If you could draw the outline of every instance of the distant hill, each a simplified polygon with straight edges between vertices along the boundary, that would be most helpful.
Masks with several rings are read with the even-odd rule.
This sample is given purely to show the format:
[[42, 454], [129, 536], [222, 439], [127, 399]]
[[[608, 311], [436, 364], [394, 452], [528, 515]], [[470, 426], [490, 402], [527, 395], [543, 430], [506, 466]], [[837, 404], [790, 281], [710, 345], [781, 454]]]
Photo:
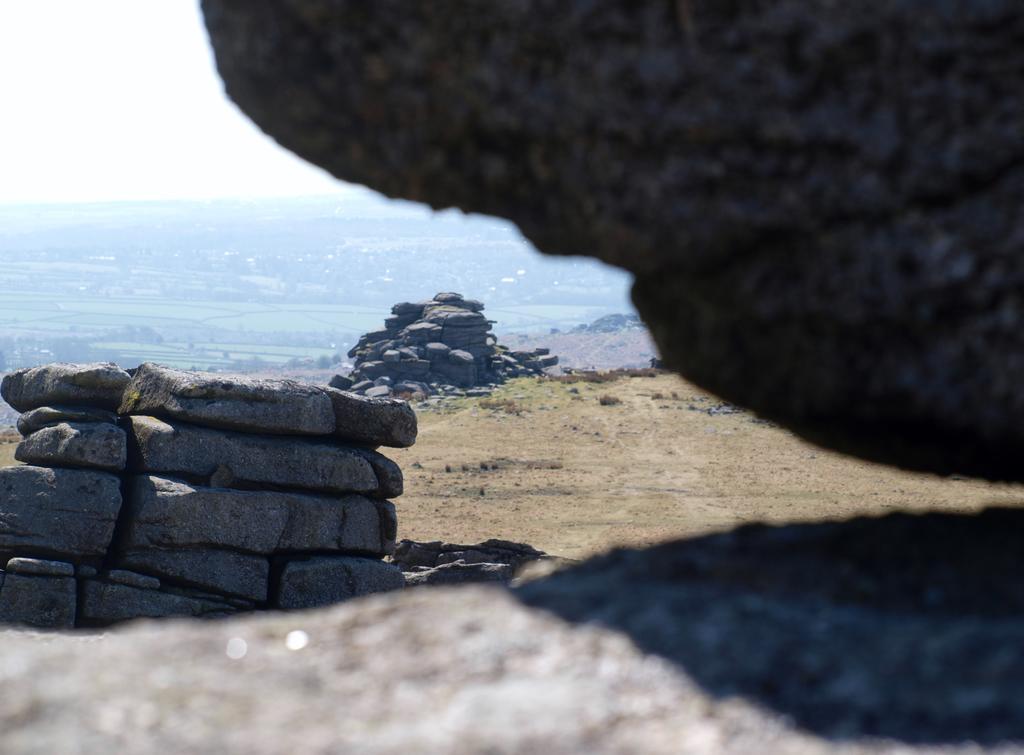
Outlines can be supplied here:
[[635, 313], [615, 313], [602, 316], [591, 322], [578, 325], [564, 332], [554, 327], [547, 334], [533, 333], [510, 333], [499, 336], [502, 344], [514, 349], [548, 348], [560, 358], [559, 366], [580, 369], [602, 369], [648, 367], [652, 358], [657, 354], [655, 346], [645, 325]]
[[381, 326], [393, 301], [418, 301], [438, 291], [455, 290], [487, 302], [488, 315], [506, 329], [522, 332], [572, 328], [607, 313], [628, 310], [629, 274], [592, 260], [540, 256], [508, 222], [380, 200], [359, 202], [325, 197], [304, 199], [202, 202], [164, 202], [0, 207], [0, 369], [12, 369], [54, 361], [114, 361], [129, 367], [150, 360], [187, 368], [254, 371], [306, 360], [320, 361], [348, 351], [359, 335]]
[[630, 330], [646, 330], [645, 326], [638, 315], [634, 313], [624, 314], [618, 313], [603, 316], [589, 324], [581, 324], [571, 329], [570, 333], [612, 333]]
[[610, 332], [573, 332], [542, 334], [513, 334], [499, 336], [501, 344], [515, 350], [545, 347], [559, 357], [559, 366], [580, 369], [604, 369], [638, 367], [649, 367], [651, 358], [657, 353], [647, 329], [627, 329]]

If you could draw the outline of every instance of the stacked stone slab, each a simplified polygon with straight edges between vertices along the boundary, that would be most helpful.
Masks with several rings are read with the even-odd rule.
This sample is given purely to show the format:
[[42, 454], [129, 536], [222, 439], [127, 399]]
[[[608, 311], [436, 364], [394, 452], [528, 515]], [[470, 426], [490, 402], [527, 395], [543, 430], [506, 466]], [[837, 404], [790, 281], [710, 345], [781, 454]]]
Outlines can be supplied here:
[[511, 351], [498, 345], [491, 329], [492, 322], [482, 314], [483, 303], [449, 292], [437, 294], [431, 301], [399, 303], [392, 307], [392, 316], [386, 320], [384, 329], [365, 334], [348, 355], [356, 360], [351, 376], [335, 378], [331, 385], [369, 396], [384, 397], [397, 393], [434, 393], [441, 385], [468, 388], [501, 382], [507, 378], [538, 374], [559, 362], [546, 348], [529, 351]]
[[0, 621], [49, 628], [94, 627], [139, 617], [223, 615], [245, 610], [305, 608], [404, 585], [401, 569], [382, 560], [393, 552], [397, 518], [390, 499], [403, 493], [399, 466], [375, 450], [380, 446], [407, 447], [416, 440], [416, 417], [404, 401], [368, 398], [328, 387], [180, 371], [146, 363], [131, 373], [110, 364], [78, 365], [56, 364], [15, 372], [4, 379], [0, 393], [21, 415], [17, 426], [23, 437], [15, 456], [26, 465], [0, 469], [0, 609]]

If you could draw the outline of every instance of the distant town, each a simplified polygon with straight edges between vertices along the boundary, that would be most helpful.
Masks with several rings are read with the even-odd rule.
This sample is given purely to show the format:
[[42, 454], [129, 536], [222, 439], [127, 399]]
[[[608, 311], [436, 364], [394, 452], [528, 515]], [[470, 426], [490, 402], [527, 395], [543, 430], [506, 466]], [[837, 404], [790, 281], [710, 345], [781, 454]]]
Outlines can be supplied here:
[[508, 223], [451, 212], [433, 213], [418, 207], [370, 197], [348, 201], [331, 198], [250, 201], [172, 202], [47, 206], [0, 205], [0, 372], [52, 361], [114, 361], [128, 367], [146, 360], [202, 369], [257, 370], [298, 364], [326, 369], [344, 361], [344, 355], [363, 332], [380, 328], [392, 302], [425, 298], [450, 289], [483, 300], [497, 332], [513, 334], [564, 332], [612, 313], [630, 313], [627, 275], [591, 260], [539, 256]]

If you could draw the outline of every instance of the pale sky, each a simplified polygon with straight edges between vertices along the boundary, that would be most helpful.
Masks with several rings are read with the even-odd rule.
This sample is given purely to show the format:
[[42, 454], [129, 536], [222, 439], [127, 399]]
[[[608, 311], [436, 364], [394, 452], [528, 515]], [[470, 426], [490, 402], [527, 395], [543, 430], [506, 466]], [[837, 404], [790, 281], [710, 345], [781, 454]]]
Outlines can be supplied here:
[[263, 134], [227, 100], [215, 68], [196, 0], [0, 0], [0, 202], [49, 202], [305, 195], [356, 192], [356, 188], [338, 181], [287, 152]]

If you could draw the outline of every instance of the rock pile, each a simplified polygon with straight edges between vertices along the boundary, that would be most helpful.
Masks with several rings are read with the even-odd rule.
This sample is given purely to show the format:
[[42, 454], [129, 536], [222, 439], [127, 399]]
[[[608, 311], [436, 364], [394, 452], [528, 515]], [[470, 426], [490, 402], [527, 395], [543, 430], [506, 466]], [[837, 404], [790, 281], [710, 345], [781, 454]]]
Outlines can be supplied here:
[[498, 383], [508, 378], [539, 374], [558, 363], [558, 358], [545, 349], [526, 351], [511, 351], [499, 345], [490, 330], [492, 322], [482, 314], [484, 304], [451, 292], [437, 294], [431, 301], [399, 303], [392, 307], [392, 316], [386, 320], [384, 329], [365, 334], [347, 356], [356, 360], [351, 376], [336, 376], [330, 385], [373, 397], [385, 397], [399, 393], [421, 393], [425, 395]]
[[399, 467], [374, 449], [380, 445], [406, 447], [415, 442], [416, 417], [406, 403], [280, 380], [260, 380], [184, 372], [145, 363], [131, 374], [111, 364], [76, 365], [56, 364], [16, 372], [4, 378], [0, 394], [22, 414], [17, 425], [23, 437], [15, 457], [27, 465], [0, 469], [0, 595], [0, 621], [49, 628], [101, 626], [136, 617], [208, 616], [268, 608], [304, 608], [404, 586], [401, 570], [381, 560], [393, 551], [397, 519], [390, 499], [402, 493], [403, 479]]
[[550, 561], [556, 559], [526, 544], [490, 539], [476, 545], [460, 545], [438, 541], [424, 542], [401, 540], [395, 548], [391, 561], [402, 569], [408, 586], [475, 582], [509, 582], [522, 566], [531, 561]]

